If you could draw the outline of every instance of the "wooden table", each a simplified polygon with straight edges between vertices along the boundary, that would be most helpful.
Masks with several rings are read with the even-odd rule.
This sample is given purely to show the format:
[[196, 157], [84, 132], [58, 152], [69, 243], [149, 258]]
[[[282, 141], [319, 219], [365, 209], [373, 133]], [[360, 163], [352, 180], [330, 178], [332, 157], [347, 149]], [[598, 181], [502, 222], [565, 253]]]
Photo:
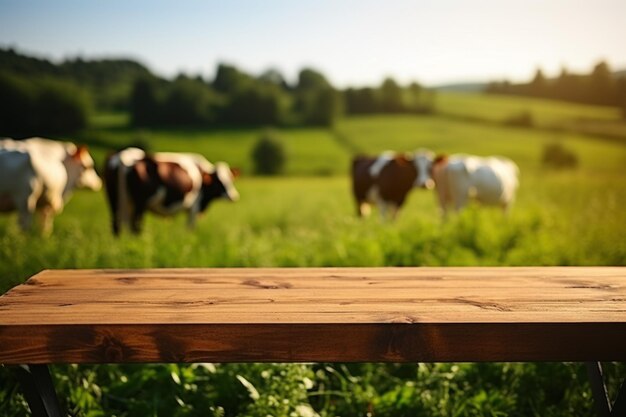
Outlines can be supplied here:
[[[0, 297], [0, 363], [8, 365], [29, 364], [30, 377], [21, 372], [25, 385], [46, 385], [47, 363], [239, 362], [336, 362], [545, 361], [626, 361], [626, 267], [551, 268], [320, 268], [73, 270], [43, 271]], [[599, 366], [590, 366], [599, 397], [605, 395]], [[625, 407], [623, 386], [614, 413]], [[609, 401], [600, 408], [610, 410]]]

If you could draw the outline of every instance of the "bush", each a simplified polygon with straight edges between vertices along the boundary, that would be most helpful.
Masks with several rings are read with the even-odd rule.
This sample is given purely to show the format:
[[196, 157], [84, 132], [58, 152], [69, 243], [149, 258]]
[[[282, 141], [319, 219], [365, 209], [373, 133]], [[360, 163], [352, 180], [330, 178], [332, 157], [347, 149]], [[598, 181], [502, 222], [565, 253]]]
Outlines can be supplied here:
[[286, 156], [283, 143], [271, 132], [262, 136], [258, 141], [253, 149], [252, 156], [256, 174], [267, 175], [275, 175], [280, 173], [283, 171], [286, 160]]
[[574, 152], [566, 148], [560, 143], [552, 143], [544, 146], [542, 158], [542, 164], [547, 167], [558, 168], [575, 168], [578, 164], [578, 158]]
[[534, 120], [531, 111], [523, 111], [519, 113], [511, 116], [504, 121], [504, 124], [508, 126], [519, 127], [530, 127], [534, 126]]

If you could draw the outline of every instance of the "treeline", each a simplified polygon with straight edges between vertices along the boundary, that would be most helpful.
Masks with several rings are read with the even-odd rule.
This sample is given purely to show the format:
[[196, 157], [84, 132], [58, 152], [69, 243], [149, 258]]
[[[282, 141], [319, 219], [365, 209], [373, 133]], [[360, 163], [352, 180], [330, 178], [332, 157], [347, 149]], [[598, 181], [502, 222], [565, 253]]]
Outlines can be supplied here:
[[68, 60], [58, 64], [48, 60], [26, 56], [11, 49], [0, 49], [0, 136], [24, 137], [25, 136], [70, 134], [87, 127], [89, 113], [94, 107], [100, 110], [127, 110], [133, 85], [137, 77], [149, 74], [147, 69], [134, 61], [126, 60], [94, 60], [86, 61], [79, 58]]
[[0, 72], [0, 136], [21, 137], [38, 135], [71, 133], [86, 127], [88, 120], [89, 99], [84, 90], [79, 89], [76, 84], [65, 80], [48, 77], [42, 78], [31, 78], [8, 73]]
[[297, 125], [330, 126], [343, 114], [390, 113], [430, 113], [434, 107], [433, 94], [415, 82], [404, 88], [390, 78], [386, 79], [380, 87], [338, 90], [320, 72], [309, 68], [301, 70], [295, 85], [290, 85], [278, 71], [270, 70], [256, 77], [243, 72], [231, 65], [220, 64], [212, 81], [206, 81], [199, 77], [193, 78], [181, 75], [172, 82], [161, 80], [153, 76], [138, 79], [135, 83], [131, 99], [131, 112], [133, 124], [140, 126], [171, 125], [208, 125], [212, 124], [229, 125]]
[[490, 83], [486, 89], [487, 93], [506, 94], [554, 99], [587, 104], [600, 105], [618, 106], [623, 108], [626, 116], [626, 75], [617, 76], [613, 74], [606, 62], [599, 62], [589, 74], [572, 74], [564, 68], [559, 76], [552, 79], [545, 77], [542, 70], [538, 69], [533, 79], [527, 83], [514, 84], [507, 81]]
[[232, 65], [220, 64], [212, 81], [206, 81], [199, 77], [178, 76], [174, 81], [168, 81], [152, 76], [142, 77], [136, 80], [131, 94], [130, 109], [132, 123], [137, 126], [182, 125], [311, 125], [330, 126], [343, 112], [342, 96], [321, 73], [311, 69], [303, 69], [299, 74], [297, 83], [291, 87], [277, 70], [270, 70], [257, 77], [244, 73]]
[[85, 60], [77, 58], [58, 63], [23, 55], [12, 49], [0, 49], [0, 95], [3, 99], [0, 110], [0, 136], [18, 136], [54, 133], [71, 133], [85, 127], [90, 109], [128, 111], [135, 126], [161, 126], [272, 125], [295, 126], [299, 125], [330, 126], [342, 115], [377, 113], [428, 113], [434, 108], [433, 93], [415, 83], [403, 87], [388, 77], [380, 86], [342, 90], [335, 88], [321, 72], [308, 68], [302, 69], [294, 83], [289, 83], [279, 71], [272, 69], [258, 75], [251, 75], [231, 65], [219, 64], [214, 79], [181, 75], [172, 80], [161, 79], [139, 63], [129, 60]]
[[410, 84], [406, 87], [402, 87], [391, 78], [387, 78], [383, 82], [381, 86], [377, 88], [368, 87], [360, 88], [349, 88], [344, 91], [346, 109], [348, 114], [398, 113], [411, 113], [420, 114], [433, 113], [435, 104], [434, 101], [435, 96], [433, 90], [427, 90], [415, 82]]
[[51, 78], [74, 84], [84, 90], [95, 107], [102, 110], [127, 110], [132, 86], [137, 77], [150, 74], [149, 69], [134, 61], [126, 59], [113, 59], [85, 60], [80, 57], [66, 60], [58, 64], [45, 59], [27, 56], [17, 52], [13, 49], [0, 49], [0, 72], [22, 77], [27, 80], [35, 80], [43, 78]]

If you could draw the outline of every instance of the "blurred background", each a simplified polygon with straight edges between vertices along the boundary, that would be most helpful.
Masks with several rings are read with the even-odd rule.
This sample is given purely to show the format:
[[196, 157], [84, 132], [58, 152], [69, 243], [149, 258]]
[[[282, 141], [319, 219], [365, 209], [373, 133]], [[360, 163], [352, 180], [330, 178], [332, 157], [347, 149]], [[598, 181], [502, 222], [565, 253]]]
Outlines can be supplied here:
[[[0, 290], [4, 292], [44, 268], [104, 268], [263, 266], [602, 265], [626, 264], [626, 24], [626, 3], [618, 0], [578, 1], [317, 1], [147, 2], [16, 1], [0, 0], [0, 137], [23, 138], [39, 136], [87, 145], [101, 174], [107, 153], [131, 145], [154, 151], [198, 152], [211, 161], [225, 161], [243, 171], [236, 183], [242, 199], [237, 203], [216, 202], [199, 220], [195, 231], [185, 229], [185, 217], [148, 218], [142, 235], [113, 238], [104, 192], [77, 192], [56, 219], [52, 236], [19, 230], [16, 213], [0, 216]], [[253, 416], [398, 416], [429, 415], [464, 416], [586, 416], [593, 406], [584, 368], [579, 364], [448, 364], [392, 365], [368, 364], [262, 365], [58, 366], [53, 368], [63, 403], [74, 415]], [[432, 191], [413, 189], [396, 222], [357, 218], [349, 180], [350, 160], [357, 154], [376, 155], [385, 150], [412, 152], [420, 147], [447, 154], [503, 155], [515, 161], [521, 170], [516, 204], [507, 217], [494, 208], [473, 204], [443, 223]], [[0, 415], [25, 416], [27, 408], [8, 372], [0, 367]], [[625, 374], [624, 364], [607, 364], [610, 379]]]

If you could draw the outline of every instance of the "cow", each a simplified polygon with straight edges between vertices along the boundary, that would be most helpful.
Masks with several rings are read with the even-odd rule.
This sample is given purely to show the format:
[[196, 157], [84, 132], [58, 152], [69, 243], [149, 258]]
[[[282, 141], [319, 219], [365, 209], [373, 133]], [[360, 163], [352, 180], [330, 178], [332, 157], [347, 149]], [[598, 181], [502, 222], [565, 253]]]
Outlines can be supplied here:
[[424, 170], [420, 171], [418, 182], [423, 182], [433, 179], [442, 216], [446, 218], [450, 205], [458, 212], [462, 210], [471, 198], [485, 205], [500, 206], [506, 213], [513, 203], [519, 183], [519, 169], [515, 163], [507, 158], [498, 156], [482, 157], [461, 154], [448, 156], [442, 154], [431, 161], [423, 162]]
[[190, 153], [160, 153], [148, 154], [140, 148], [127, 148], [109, 156], [106, 162], [104, 178], [111, 215], [113, 235], [118, 236], [125, 224], [135, 234], [140, 233], [144, 214], [148, 211], [163, 216], [170, 216], [184, 210], [187, 214], [187, 224], [190, 229], [194, 228], [197, 215], [205, 210], [212, 201], [219, 198], [235, 201], [239, 200], [239, 194], [233, 183], [238, 174], [238, 170], [230, 168], [226, 163], [220, 162], [213, 164], [206, 160], [202, 155]]
[[421, 183], [417, 181], [419, 177], [418, 173], [420, 169], [428, 169], [428, 165], [423, 162], [432, 159], [429, 153], [420, 150], [412, 154], [399, 154], [389, 151], [383, 152], [379, 157], [357, 156], [352, 160], [352, 188], [357, 207], [357, 215], [364, 218], [371, 213], [371, 204], [375, 203], [378, 207], [383, 220], [388, 218], [395, 219], [399, 210], [404, 203], [409, 192], [415, 187], [427, 188], [432, 186], [432, 181], [427, 178]]
[[85, 188], [98, 191], [103, 185], [94, 168], [94, 162], [86, 147], [67, 142], [62, 142], [41, 138], [31, 138], [23, 140], [0, 139], [0, 211], [9, 212], [17, 210], [20, 228], [25, 232], [31, 228], [34, 212], [39, 211], [42, 217], [42, 234], [49, 235], [53, 227], [53, 216], [60, 213], [75, 188]]

